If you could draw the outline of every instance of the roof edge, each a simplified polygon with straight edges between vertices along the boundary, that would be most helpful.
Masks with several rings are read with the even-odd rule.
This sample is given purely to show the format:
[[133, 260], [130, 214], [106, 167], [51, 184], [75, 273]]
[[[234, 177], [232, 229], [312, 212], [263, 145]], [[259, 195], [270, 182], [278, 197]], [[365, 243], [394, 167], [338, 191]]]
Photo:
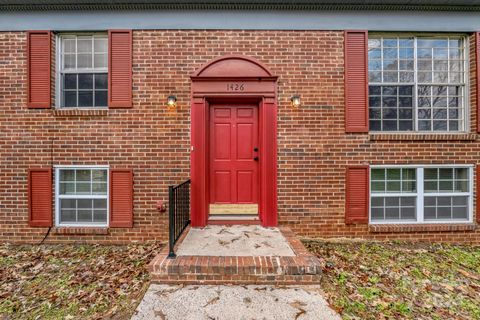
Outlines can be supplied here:
[[356, 11], [360, 10], [367, 11], [442, 11], [475, 12], [480, 11], [480, 5], [424, 5], [419, 4], [411, 5], [389, 4], [319, 4], [297, 3], [249, 3], [200, 3], [116, 3], [50, 4], [0, 4], [0, 11], [8, 12], [21, 11], [67, 11], [112, 10], [234, 10], [264, 10], [293, 11]]

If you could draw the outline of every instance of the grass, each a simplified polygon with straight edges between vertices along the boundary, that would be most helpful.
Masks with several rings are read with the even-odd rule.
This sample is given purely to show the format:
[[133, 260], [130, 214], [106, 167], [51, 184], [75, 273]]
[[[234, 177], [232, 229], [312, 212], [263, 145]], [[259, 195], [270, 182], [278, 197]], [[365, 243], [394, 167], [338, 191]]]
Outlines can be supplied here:
[[160, 250], [162, 245], [158, 244], [136, 244], [125, 246], [74, 245], [44, 245], [38, 246], [26, 245], [22, 246], [0, 245], [0, 318], [13, 319], [103, 319], [107, 318], [126, 319], [130, 317], [148, 285], [149, 277], [146, 266]]
[[342, 315], [343, 319], [480, 319], [480, 247], [395, 242], [338, 241], [309, 240], [305, 239], [304, 243], [308, 249], [319, 257], [325, 266], [322, 281], [322, 287], [331, 306]]

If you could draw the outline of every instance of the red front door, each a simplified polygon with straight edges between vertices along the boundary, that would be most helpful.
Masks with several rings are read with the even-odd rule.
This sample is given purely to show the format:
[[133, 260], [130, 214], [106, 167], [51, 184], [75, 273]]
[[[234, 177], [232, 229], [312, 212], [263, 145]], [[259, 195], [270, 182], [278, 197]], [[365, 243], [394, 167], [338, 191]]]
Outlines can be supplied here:
[[254, 105], [212, 105], [210, 111], [210, 214], [258, 214], [258, 153], [258, 107]]

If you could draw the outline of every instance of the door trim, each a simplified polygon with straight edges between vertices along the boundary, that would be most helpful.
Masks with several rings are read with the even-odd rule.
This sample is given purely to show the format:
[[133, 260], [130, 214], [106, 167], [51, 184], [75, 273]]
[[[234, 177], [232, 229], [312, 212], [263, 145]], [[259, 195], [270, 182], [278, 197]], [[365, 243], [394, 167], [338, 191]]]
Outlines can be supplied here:
[[[242, 215], [246, 215], [250, 214], [260, 218], [259, 209], [260, 192], [261, 188], [260, 182], [261, 166], [262, 158], [256, 165], [255, 183], [256, 203], [253, 205], [239, 202], [234, 204], [228, 204], [213, 203], [212, 185], [209, 186], [208, 199], [208, 219], [210, 219], [210, 215], [221, 214], [222, 209], [218, 208], [224, 206], [226, 211], [222, 214], [229, 215], [233, 215], [237, 214]], [[210, 180], [213, 178], [212, 173], [212, 147], [211, 117], [213, 108], [218, 107], [226, 107], [232, 110], [244, 107], [254, 108], [255, 115], [254, 116], [256, 124], [254, 133], [257, 137], [253, 138], [257, 141], [253, 144], [261, 150], [261, 147], [259, 139], [259, 103], [237, 103], [233, 102], [231, 103], [211, 103], [209, 107], [207, 120], [208, 124], [208, 137], [207, 141], [208, 141], [206, 148], [208, 159], [207, 173]], [[236, 207], [245, 209], [243, 212], [234, 213]]]
[[208, 154], [209, 105], [215, 103], [233, 103], [237, 104], [252, 103], [258, 103], [258, 134], [260, 151], [259, 156], [262, 160], [259, 165], [259, 217], [263, 226], [274, 226], [278, 225], [277, 206], [277, 84], [277, 78], [263, 64], [252, 58], [243, 56], [234, 55], [221, 57], [208, 63], [192, 75], [191, 112], [191, 219], [192, 227], [204, 227], [208, 222], [209, 189]]

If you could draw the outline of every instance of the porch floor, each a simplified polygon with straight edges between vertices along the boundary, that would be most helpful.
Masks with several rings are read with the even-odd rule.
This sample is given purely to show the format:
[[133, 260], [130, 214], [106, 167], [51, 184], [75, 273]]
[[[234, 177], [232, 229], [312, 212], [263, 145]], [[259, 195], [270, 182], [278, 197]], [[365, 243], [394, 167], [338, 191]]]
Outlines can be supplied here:
[[319, 259], [307, 251], [301, 242], [289, 228], [264, 228], [260, 226], [247, 226], [243, 225], [223, 226], [214, 225], [203, 228], [193, 228], [187, 229], [180, 239], [176, 249], [177, 257], [173, 259], [167, 259], [168, 251], [167, 247], [150, 263], [149, 268], [152, 280], [157, 283], [184, 284], [281, 284], [287, 285], [314, 284], [319, 283], [322, 268]]
[[190, 229], [187, 235], [178, 248], [177, 255], [180, 256], [296, 256], [287, 241], [278, 228], [266, 228], [256, 225], [234, 225], [229, 227], [218, 225], [213, 225], [200, 229]]

